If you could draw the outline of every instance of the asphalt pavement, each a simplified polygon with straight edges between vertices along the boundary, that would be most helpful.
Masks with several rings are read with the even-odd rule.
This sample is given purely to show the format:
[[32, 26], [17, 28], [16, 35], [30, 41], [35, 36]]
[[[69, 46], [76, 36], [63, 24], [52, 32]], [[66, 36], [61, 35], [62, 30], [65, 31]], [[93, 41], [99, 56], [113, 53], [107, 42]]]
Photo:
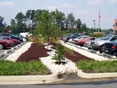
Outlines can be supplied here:
[[78, 83], [64, 84], [58, 84], [44, 85], [0, 85], [0, 88], [117, 88], [117, 81], [104, 81], [102, 82], [92, 82], [82, 83]]

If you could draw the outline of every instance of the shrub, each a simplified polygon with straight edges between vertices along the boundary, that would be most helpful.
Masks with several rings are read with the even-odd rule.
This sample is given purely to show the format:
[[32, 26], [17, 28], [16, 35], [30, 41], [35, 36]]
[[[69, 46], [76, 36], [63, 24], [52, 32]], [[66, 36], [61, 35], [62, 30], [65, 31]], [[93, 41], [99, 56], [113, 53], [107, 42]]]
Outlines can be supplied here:
[[104, 35], [104, 33], [100, 32], [95, 32], [90, 36], [95, 37], [103, 37]]
[[64, 55], [65, 57], [65, 52], [66, 52], [64, 48], [64, 46], [60, 45], [62, 44], [57, 43], [56, 53], [54, 57], [51, 59], [57, 60], [55, 61], [59, 63], [59, 64], [63, 62], [65, 59]]

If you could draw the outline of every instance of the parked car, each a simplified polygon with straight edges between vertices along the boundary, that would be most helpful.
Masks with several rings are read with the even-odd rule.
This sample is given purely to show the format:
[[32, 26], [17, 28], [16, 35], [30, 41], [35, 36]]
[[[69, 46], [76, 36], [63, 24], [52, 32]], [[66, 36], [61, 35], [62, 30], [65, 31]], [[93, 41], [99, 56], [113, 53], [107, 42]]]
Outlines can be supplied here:
[[80, 40], [78, 40], [78, 44], [81, 46], [82, 46], [86, 43], [84, 42], [88, 42], [92, 40], [96, 40], [95, 39], [94, 37], [88, 37]]
[[117, 58], [117, 40], [113, 41], [112, 41], [104, 44], [104, 52], [114, 54]]
[[20, 38], [24, 41], [28, 41], [29, 39], [28, 38], [18, 34], [16, 36]]
[[73, 39], [73, 43], [76, 44], [78, 44], [78, 41], [82, 39], [84, 39], [90, 36], [80, 36], [78, 37]]
[[9, 38], [8, 36], [0, 36], [0, 39], [6, 40], [10, 41], [14, 43], [14, 45], [16, 45], [22, 43], [18, 40]]
[[1, 49], [8, 48], [8, 47], [12, 47], [13, 45], [13, 43], [9, 41], [5, 40], [0, 40], [0, 45]]
[[19, 41], [23, 42], [23, 38], [20, 37], [15, 34], [11, 34], [9, 37], [13, 39], [19, 40]]
[[73, 33], [71, 36], [71, 37], [68, 41], [72, 43], [73, 43], [73, 39], [74, 39], [80, 36], [81, 35], [76, 34], [78, 33]]
[[92, 41], [96, 41], [101, 39], [100, 38], [96, 38], [95, 40], [88, 41], [84, 43], [84, 46], [88, 48], [89, 49], [91, 49], [92, 48], [91, 43]]
[[66, 42], [70, 39], [71, 34], [68, 34], [64, 36], [63, 35], [62, 39], [65, 43]]
[[113, 34], [109, 34], [111, 35], [108, 35], [105, 37], [100, 38], [100, 40], [96, 40], [91, 42], [92, 49], [95, 49], [100, 51], [100, 53], [102, 53], [104, 49], [104, 44], [108, 42], [113, 41], [117, 39], [117, 35]]
[[20, 41], [23, 42], [23, 39], [19, 37], [14, 34], [4, 33], [0, 33], [0, 36], [6, 36], [12, 38], [10, 39], [15, 39]]
[[66, 42], [70, 39], [75, 38], [77, 38], [79, 35], [76, 33], [72, 33], [74, 34], [68, 34], [62, 37], [62, 40]]

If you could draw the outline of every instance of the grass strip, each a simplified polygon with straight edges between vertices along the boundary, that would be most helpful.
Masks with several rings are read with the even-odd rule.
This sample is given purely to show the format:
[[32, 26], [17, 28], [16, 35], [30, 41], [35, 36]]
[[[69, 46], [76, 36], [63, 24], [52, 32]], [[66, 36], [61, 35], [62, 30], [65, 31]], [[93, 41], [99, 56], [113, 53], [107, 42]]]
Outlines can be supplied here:
[[99, 61], [89, 60], [91, 61], [87, 60], [82, 60], [76, 63], [78, 68], [83, 70], [83, 72], [90, 73], [98, 73], [111, 72], [117, 72], [117, 61], [116, 60], [114, 61]]
[[12, 75], [45, 75], [49, 73], [51, 72], [47, 69], [48, 68], [41, 63], [43, 62], [37, 61], [23, 62], [12, 62], [8, 61], [0, 60], [0, 74], [1, 76]]

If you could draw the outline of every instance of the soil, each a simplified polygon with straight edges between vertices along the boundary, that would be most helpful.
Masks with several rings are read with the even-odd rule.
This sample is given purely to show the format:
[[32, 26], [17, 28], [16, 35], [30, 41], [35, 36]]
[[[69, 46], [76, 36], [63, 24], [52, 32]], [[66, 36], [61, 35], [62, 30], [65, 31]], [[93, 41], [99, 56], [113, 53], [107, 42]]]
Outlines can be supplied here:
[[[92, 59], [81, 54], [77, 52], [73, 51], [73, 54], [69, 52], [66, 52], [65, 56], [68, 60], [69, 59], [74, 62], [79, 62], [81, 60], [92, 60]], [[50, 48], [56, 49], [56, 45], [57, 44], [53, 43], [53, 47]]]
[[37, 43], [33, 43], [29, 49], [29, 50], [24, 53], [19, 57], [17, 61], [26, 61], [26, 62], [34, 60], [39, 61], [41, 60], [38, 58], [42, 57], [46, 57], [50, 55], [47, 54], [47, 51], [49, 50], [45, 49], [44, 45], [39, 44]]
[[[19, 57], [17, 61], [26, 61], [26, 62], [34, 60], [39, 61], [41, 60], [38, 58], [42, 57], [46, 57], [50, 55], [47, 54], [48, 50], [43, 47], [45, 46], [40, 44], [40, 46], [38, 43], [33, 43], [29, 49], [29, 50], [24, 53]], [[73, 62], [77, 62], [81, 60], [92, 60], [92, 59], [78, 53], [74, 51], [72, 55], [70, 52], [66, 52], [65, 57], [68, 59], [72, 60]], [[53, 42], [49, 44], [53, 45], [54, 46], [50, 48], [56, 49], [56, 43], [53, 43]]]
[[70, 54], [68, 51], [65, 56], [67, 59], [73, 60], [71, 61], [75, 62], [79, 62], [81, 60], [92, 60], [92, 59], [78, 53], [74, 51], [73, 54]]

